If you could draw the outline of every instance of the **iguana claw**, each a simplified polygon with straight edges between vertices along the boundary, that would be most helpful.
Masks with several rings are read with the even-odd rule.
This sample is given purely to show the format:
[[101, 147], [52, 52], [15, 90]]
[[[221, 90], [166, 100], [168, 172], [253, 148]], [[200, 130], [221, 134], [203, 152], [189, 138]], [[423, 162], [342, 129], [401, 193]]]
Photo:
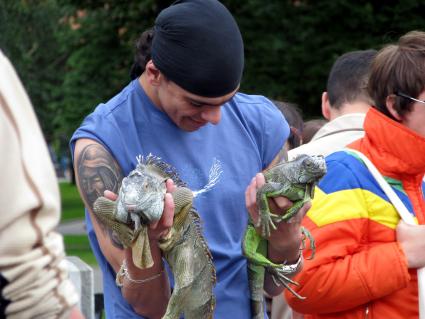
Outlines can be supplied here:
[[275, 230], [277, 228], [273, 220], [273, 219], [278, 217], [279, 216], [274, 214], [268, 213], [264, 214], [260, 214], [260, 218], [258, 218], [258, 220], [255, 226], [257, 228], [261, 227], [261, 233], [262, 237], [266, 238], [270, 237], [271, 231], [271, 229]]
[[315, 241], [313, 237], [308, 229], [304, 227], [301, 227], [301, 231], [303, 235], [302, 244], [302, 249], [305, 249], [306, 245], [305, 244], [305, 239], [308, 238], [310, 243], [310, 248], [312, 252], [310, 257], [306, 258], [306, 259], [310, 260], [314, 258], [315, 254], [316, 247], [315, 245]]

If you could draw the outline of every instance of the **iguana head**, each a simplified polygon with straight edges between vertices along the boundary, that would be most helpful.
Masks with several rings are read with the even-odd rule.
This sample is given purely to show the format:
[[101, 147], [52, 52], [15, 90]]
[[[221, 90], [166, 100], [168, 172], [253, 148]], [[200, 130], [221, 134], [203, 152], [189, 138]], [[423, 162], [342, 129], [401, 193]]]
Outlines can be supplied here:
[[294, 173], [294, 176], [299, 184], [306, 184], [317, 183], [326, 173], [326, 163], [324, 157], [320, 155], [316, 156], [311, 156], [303, 154], [296, 157], [292, 162], [291, 169]]
[[164, 198], [166, 191], [165, 180], [142, 165], [138, 165], [128, 176], [123, 179], [118, 200], [118, 209], [124, 209], [127, 214], [134, 215], [138, 215], [143, 223], [151, 223], [159, 220], [162, 214], [164, 206]]

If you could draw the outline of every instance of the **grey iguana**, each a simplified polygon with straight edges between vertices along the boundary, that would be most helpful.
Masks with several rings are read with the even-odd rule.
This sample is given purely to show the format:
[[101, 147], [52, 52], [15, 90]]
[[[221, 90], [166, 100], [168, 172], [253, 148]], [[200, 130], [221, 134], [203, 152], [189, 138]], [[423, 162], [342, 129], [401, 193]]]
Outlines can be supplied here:
[[[138, 157], [139, 163], [133, 171], [123, 180], [116, 203], [100, 196], [94, 204], [94, 213], [100, 220], [113, 229], [125, 247], [132, 247], [134, 264], [141, 268], [151, 267], [153, 263], [150, 251], [147, 229], [149, 224], [160, 219], [164, 206], [164, 198], [166, 191], [165, 181], [171, 177], [177, 187], [172, 194], [175, 204], [174, 222], [172, 228], [164, 239], [159, 240], [159, 246], [174, 275], [175, 285], [167, 307], [166, 313], [163, 318], [169, 319], [173, 318], [178, 319], [183, 312], [186, 319], [194, 319], [211, 318], [215, 307], [215, 298], [213, 294], [213, 288], [216, 282], [216, 274], [210, 251], [202, 234], [200, 217], [192, 205], [194, 194], [179, 177], [172, 167], [157, 157], [150, 155], [145, 158]], [[120, 271], [117, 275], [117, 283], [120, 284]], [[212, 185], [208, 184], [204, 190]]]
[[[292, 161], [280, 163], [266, 171], [264, 173], [266, 183], [257, 191], [257, 204], [259, 207], [259, 219], [255, 227], [251, 220], [248, 225], [243, 242], [242, 248], [244, 254], [248, 260], [248, 273], [251, 301], [252, 318], [264, 318], [263, 299], [263, 290], [265, 270], [272, 274], [272, 278], [277, 285], [283, 284], [288, 289], [298, 297], [302, 299], [287, 283], [297, 284], [286, 276], [296, 271], [294, 265], [279, 265], [271, 262], [267, 257], [268, 243], [267, 239], [270, 235], [271, 229], [276, 229], [276, 224], [283, 221], [288, 222], [299, 210], [306, 202], [313, 198], [315, 185], [326, 172], [326, 164], [323, 156], [316, 156], [300, 155]], [[268, 198], [282, 196], [286, 197], [294, 203], [284, 214], [280, 215], [272, 214], [269, 209]], [[314, 241], [307, 229], [302, 227], [303, 234], [309, 238], [313, 257], [315, 249]], [[260, 227], [261, 231], [261, 235], [256, 232], [256, 227]]]

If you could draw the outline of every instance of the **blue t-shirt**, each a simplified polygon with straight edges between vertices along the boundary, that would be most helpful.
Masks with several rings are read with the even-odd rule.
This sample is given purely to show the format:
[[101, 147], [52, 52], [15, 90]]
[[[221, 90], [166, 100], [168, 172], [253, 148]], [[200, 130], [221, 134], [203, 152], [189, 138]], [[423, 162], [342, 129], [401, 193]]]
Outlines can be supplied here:
[[[195, 198], [194, 205], [201, 216], [204, 234], [212, 254], [217, 273], [217, 284], [214, 291], [216, 298], [215, 318], [251, 318], [246, 259], [242, 256], [241, 244], [248, 220], [244, 194], [246, 188], [255, 174], [266, 168], [282, 148], [289, 134], [289, 127], [280, 111], [265, 97], [238, 93], [221, 108], [221, 121], [216, 125], [209, 124], [193, 132], [186, 132], [178, 128], [167, 115], [154, 106], [140, 85], [138, 80], [134, 80], [117, 95], [105, 104], [100, 104], [93, 113], [86, 117], [71, 139], [72, 154], [76, 139], [88, 138], [98, 141], [114, 156], [126, 176], [137, 164], [136, 156], [152, 154], [161, 158], [176, 168], [180, 176], [192, 190], [199, 190], [207, 183], [210, 169], [214, 161], [220, 161], [222, 172], [219, 182], [213, 189]], [[122, 296], [120, 290], [115, 283], [115, 273], [101, 252], [88, 214], [86, 214], [87, 229], [91, 245], [103, 273], [105, 310], [108, 318], [143, 318], [136, 314]]]

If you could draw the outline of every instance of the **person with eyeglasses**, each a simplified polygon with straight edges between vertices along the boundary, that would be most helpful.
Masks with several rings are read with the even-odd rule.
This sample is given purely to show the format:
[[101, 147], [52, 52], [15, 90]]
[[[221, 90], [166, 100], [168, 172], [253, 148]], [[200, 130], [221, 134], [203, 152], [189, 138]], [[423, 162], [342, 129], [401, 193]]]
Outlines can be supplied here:
[[[368, 91], [374, 103], [367, 113], [364, 123], [365, 136], [349, 145], [347, 149], [329, 155], [326, 159], [328, 172], [316, 189], [312, 207], [303, 222], [304, 226], [308, 227], [316, 241], [316, 257], [312, 260], [306, 260], [304, 269], [293, 279], [301, 284], [293, 289], [307, 299], [300, 301], [285, 292], [285, 297], [292, 308], [303, 314], [305, 319], [340, 318], [386, 318], [399, 319], [419, 317], [419, 306], [417, 270], [425, 266], [425, 201], [424, 196], [425, 184], [422, 180], [425, 170], [425, 31], [412, 31], [400, 37], [397, 43], [387, 45], [378, 52], [371, 65], [368, 86]], [[384, 192], [374, 177], [381, 175], [417, 223], [411, 226], [401, 220], [390, 195]], [[368, 158], [380, 172], [374, 176], [366, 165]]]
[[408, 95], [398, 91], [396, 91], [393, 93], [397, 96], [408, 99], [412, 101], [420, 103], [425, 104], [425, 100], [421, 100], [416, 98], [414, 98]]
[[[99, 105], [83, 122], [70, 140], [78, 186], [86, 207], [86, 222], [89, 239], [103, 274], [104, 299], [106, 318], [159, 318], [164, 314], [171, 292], [169, 280], [157, 241], [167, 234], [173, 222], [174, 204], [171, 194], [166, 194], [164, 211], [159, 222], [148, 231], [154, 262], [153, 268], [137, 269], [132, 260], [131, 249], [124, 249], [116, 236], [94, 217], [92, 211], [94, 200], [108, 190], [117, 193], [123, 177], [136, 167], [138, 155], [146, 156], [151, 153], [174, 167], [191, 189], [200, 189], [207, 183], [211, 166], [215, 161], [220, 163], [222, 172], [214, 189], [195, 198], [194, 205], [201, 216], [205, 238], [212, 254], [218, 280], [214, 290], [216, 298], [215, 318], [251, 318], [246, 258], [242, 254], [242, 241], [248, 221], [248, 212], [257, 220], [256, 189], [264, 183], [264, 176], [259, 172], [281, 160], [283, 148], [290, 130], [283, 116], [270, 100], [262, 96], [238, 93], [244, 65], [243, 40], [236, 22], [228, 10], [217, 0], [187, 0], [175, 2], [158, 15], [153, 29], [145, 32], [136, 45], [135, 65], [132, 69], [132, 81], [112, 99]], [[271, 236], [267, 258], [277, 263], [298, 264], [302, 267], [300, 251], [302, 237], [300, 223], [310, 204], [306, 204], [295, 217], [292, 223], [281, 223]], [[280, 214], [292, 204], [284, 197], [276, 197], [269, 202], [275, 214]], [[272, 296], [281, 293], [284, 287], [275, 285], [268, 273], [263, 286]], [[115, 283], [115, 276], [121, 265], [126, 265], [127, 271], [121, 288]], [[168, 191], [172, 193], [173, 185], [168, 181]]]

